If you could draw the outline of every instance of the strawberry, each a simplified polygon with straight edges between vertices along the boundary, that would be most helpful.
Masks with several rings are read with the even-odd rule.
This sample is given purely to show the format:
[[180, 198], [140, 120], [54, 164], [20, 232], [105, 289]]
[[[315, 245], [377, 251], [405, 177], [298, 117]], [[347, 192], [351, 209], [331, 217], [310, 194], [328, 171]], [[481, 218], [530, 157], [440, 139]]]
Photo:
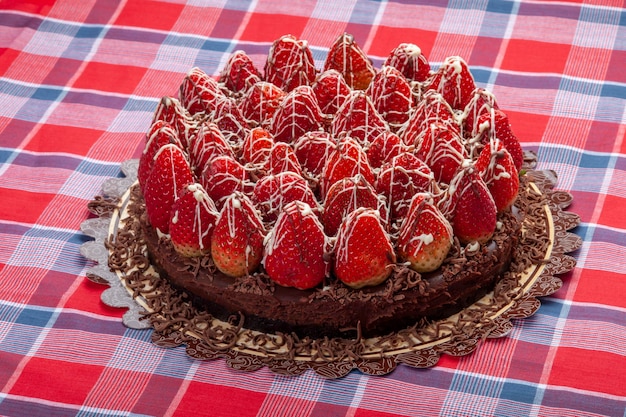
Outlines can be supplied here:
[[317, 72], [312, 54], [307, 41], [303, 40], [298, 40], [295, 36], [288, 34], [274, 41], [270, 49], [265, 66], [265, 80], [272, 83], [287, 92], [291, 91], [298, 86], [303, 85], [311, 85], [315, 79]]
[[179, 89], [179, 100], [191, 115], [199, 113], [211, 114], [217, 101], [225, 98], [216, 80], [210, 77], [200, 68], [194, 67], [189, 72], [184, 79]]
[[256, 127], [248, 131], [242, 145], [241, 151], [242, 151], [241, 157], [243, 162], [251, 165], [254, 167], [262, 167], [266, 162], [274, 143], [273, 135], [265, 129], [260, 127]]
[[425, 134], [432, 137], [433, 144], [429, 153], [425, 155], [420, 155], [425, 162], [429, 165], [437, 181], [448, 184], [456, 174], [464, 160], [468, 158], [467, 152], [457, 131], [448, 127], [447, 125], [437, 123], [433, 123]]
[[363, 147], [367, 147], [371, 138], [383, 131], [387, 130], [387, 126], [384, 120], [376, 110], [373, 103], [368, 95], [363, 91], [356, 90], [351, 93], [343, 104], [338, 110], [331, 124], [331, 132], [336, 138], [343, 134], [357, 139]]
[[379, 198], [374, 189], [361, 175], [343, 179], [334, 183], [330, 188], [324, 201], [324, 209], [322, 217], [325, 233], [329, 236], [335, 236], [340, 226], [343, 219], [351, 212], [360, 207], [366, 207], [378, 210], [384, 227], [387, 223], [387, 211], [383, 200]]
[[497, 218], [497, 209], [494, 201], [484, 181], [477, 170], [470, 164], [459, 171], [451, 183], [448, 191], [450, 195], [442, 211], [451, 221], [455, 236], [464, 244], [472, 242], [485, 243], [491, 239], [495, 230]]
[[154, 156], [160, 148], [168, 144], [173, 144], [182, 149], [182, 145], [178, 139], [177, 134], [168, 123], [160, 120], [153, 123], [146, 137], [146, 144], [140, 158], [137, 175], [140, 186], [143, 192], [148, 178], [152, 169], [154, 162]]
[[216, 205], [221, 210], [225, 201], [229, 196], [235, 192], [248, 193], [252, 190], [252, 184], [249, 179], [248, 173], [240, 163], [232, 157], [227, 155], [220, 155], [213, 158], [206, 166], [200, 177], [200, 182]]
[[168, 123], [177, 133], [177, 137], [183, 145], [186, 150], [192, 138], [195, 134], [197, 129], [197, 121], [193, 119], [186, 109], [182, 105], [178, 99], [166, 96], [161, 99], [161, 100], [155, 112], [152, 123], [160, 120]]
[[445, 59], [442, 65], [429, 81], [426, 87], [427, 90], [435, 90], [442, 94], [444, 98], [450, 105], [453, 109], [463, 110], [470, 100], [476, 87], [473, 77], [466, 63], [461, 57], [456, 56], [452, 56]]
[[226, 141], [219, 128], [215, 123], [209, 122], [205, 122], [199, 128], [197, 134], [193, 137], [189, 147], [189, 156], [192, 170], [198, 178], [204, 169], [216, 156], [222, 155], [235, 156], [230, 146]]
[[485, 113], [489, 113], [491, 109], [498, 109], [495, 97], [491, 92], [482, 88], [476, 88], [470, 100], [464, 109], [461, 118], [463, 130], [463, 135], [469, 140], [481, 134], [478, 122], [479, 117]]
[[333, 69], [341, 73], [346, 82], [351, 88], [359, 90], [365, 90], [374, 76], [375, 70], [372, 63], [355, 41], [352, 35], [344, 33], [335, 42], [330, 49], [324, 64], [323, 71]]
[[270, 279], [282, 286], [304, 289], [312, 288], [320, 284], [328, 274], [328, 265], [325, 259], [330, 248], [328, 242], [318, 218], [307, 204], [300, 201], [294, 201], [286, 205], [278, 217], [275, 225], [266, 238], [265, 249], [263, 264]]
[[267, 128], [276, 110], [284, 98], [286, 94], [283, 90], [271, 83], [262, 81], [256, 83], [248, 89], [240, 101], [239, 106], [242, 115], [250, 126], [258, 126]]
[[322, 126], [322, 115], [315, 96], [310, 86], [303, 85], [294, 88], [284, 99], [280, 104], [273, 116], [269, 130], [273, 133], [275, 140], [289, 143], [293, 142], [305, 133], [310, 131], [321, 130]]
[[425, 132], [432, 123], [439, 123], [444, 124], [454, 129], [460, 130], [456, 121], [453, 110], [450, 106], [444, 99], [442, 95], [429, 89], [424, 95], [410, 115], [405, 125], [399, 130], [398, 134], [407, 146], [415, 145], [419, 136]]
[[475, 162], [475, 167], [478, 171], [485, 182], [493, 198], [499, 213], [509, 209], [512, 205], [517, 197], [519, 186], [519, 176], [512, 157], [508, 151], [498, 139], [490, 140], [488, 145], [483, 148], [479, 156]]
[[227, 197], [217, 219], [211, 240], [211, 256], [216, 267], [223, 273], [229, 276], [236, 277], [247, 275], [257, 269], [262, 261], [265, 232], [261, 219], [249, 198], [241, 193], [233, 193]]
[[313, 84], [312, 87], [318, 101], [319, 106], [322, 112], [327, 115], [334, 115], [350, 94], [351, 90], [342, 75], [336, 70], [330, 69], [321, 73], [317, 78]]
[[147, 180], [145, 186], [144, 194], [147, 216], [152, 227], [165, 234], [169, 232], [170, 213], [173, 205], [181, 193], [184, 186], [193, 182], [193, 175], [185, 155], [179, 147], [173, 144], [167, 144], [159, 149], [155, 155], [153, 167]]
[[293, 146], [294, 152], [306, 176], [317, 179], [321, 175], [322, 171], [331, 152], [336, 148], [336, 144], [329, 133], [322, 131], [313, 131], [306, 133], [296, 140]]
[[523, 152], [520, 143], [518, 139], [512, 130], [507, 115], [502, 111], [497, 109], [493, 109], [489, 112], [485, 112], [479, 117], [478, 122], [482, 132], [480, 136], [481, 143], [485, 145], [495, 138], [499, 139], [512, 157], [517, 171], [520, 172], [523, 162]]
[[335, 149], [331, 152], [322, 172], [320, 184], [321, 188], [321, 196], [324, 197], [332, 185], [336, 182], [344, 178], [351, 177], [361, 174], [368, 183], [373, 184], [375, 179], [372, 169], [369, 164], [365, 153], [363, 149], [356, 140], [350, 137], [343, 137], [338, 143]]
[[225, 87], [235, 93], [241, 92], [241, 93], [245, 92], [248, 88], [262, 79], [261, 73], [259, 71], [248, 55], [243, 51], [237, 50], [230, 56], [220, 75], [220, 82], [224, 84]]
[[230, 98], [218, 101], [211, 121], [217, 125], [221, 131], [224, 137], [236, 153], [240, 147], [242, 142], [247, 134], [248, 126], [235, 101]]
[[366, 92], [371, 99], [375, 109], [389, 125], [391, 131], [397, 131], [406, 121], [412, 105], [412, 89], [405, 77], [396, 69], [390, 66], [383, 66], [379, 72], [374, 77]]
[[263, 218], [266, 222], [274, 222], [279, 214], [287, 204], [293, 201], [301, 201], [307, 204], [314, 213], [318, 214], [320, 209], [313, 193], [305, 179], [296, 173], [287, 171], [279, 173], [275, 175], [269, 175], [262, 178], [256, 183], [253, 190], [252, 199], [256, 206], [262, 214]]
[[334, 272], [337, 278], [350, 287], [357, 289], [367, 286], [374, 286], [383, 283], [393, 270], [396, 258], [393, 248], [388, 235], [381, 224], [379, 211], [369, 208], [359, 208], [349, 213], [340, 227], [335, 245]]
[[403, 144], [399, 137], [396, 134], [386, 130], [376, 135], [365, 152], [371, 167], [374, 169], [379, 169], [384, 163], [389, 161], [394, 157], [405, 152]]
[[453, 233], [451, 225], [434, 203], [432, 196], [427, 193], [418, 193], [412, 198], [407, 216], [401, 224], [397, 244], [398, 255], [401, 259], [410, 263], [411, 269], [421, 273], [433, 271], [439, 268], [448, 254], [453, 242]]
[[270, 150], [269, 156], [266, 161], [263, 171], [267, 174], [278, 174], [282, 172], [293, 172], [299, 175], [302, 175], [302, 169], [294, 152], [291, 146], [284, 142], [275, 142]]
[[430, 65], [427, 59], [417, 45], [409, 43], [402, 43], [392, 50], [383, 65], [395, 67], [399, 71], [405, 76], [407, 80], [411, 81], [424, 82], [430, 76]]
[[179, 197], [172, 206], [169, 229], [170, 237], [175, 250], [184, 257], [196, 257], [205, 255], [211, 252], [211, 236], [219, 214], [213, 202], [200, 184], [196, 183], [192, 183], [184, 187]]
[[392, 219], [400, 219], [406, 215], [411, 200], [414, 194], [420, 192], [429, 192], [433, 190], [434, 176], [430, 168], [423, 162], [412, 154], [408, 153], [404, 153], [395, 157], [388, 163], [384, 165], [379, 174], [376, 184], [376, 191], [380, 194], [385, 196], [388, 210]]

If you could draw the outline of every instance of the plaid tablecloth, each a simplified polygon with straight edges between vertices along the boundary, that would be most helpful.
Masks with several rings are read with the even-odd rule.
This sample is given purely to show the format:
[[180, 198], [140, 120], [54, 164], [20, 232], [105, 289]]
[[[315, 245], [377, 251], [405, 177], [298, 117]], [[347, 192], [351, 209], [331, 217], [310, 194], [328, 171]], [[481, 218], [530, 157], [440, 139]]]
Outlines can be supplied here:
[[[419, 416], [423, 415], [574, 416], [625, 416], [626, 401], [626, 25], [626, 10], [620, 1], [450, 1], [445, 7], [434, 1], [286, 1], [78, 0], [40, 1], [0, 0], [0, 415], [17, 416], [165, 416]], [[461, 357], [444, 356], [434, 368], [419, 370], [402, 365], [385, 377], [371, 377], [355, 371], [338, 380], [325, 380], [309, 370], [298, 377], [279, 377], [265, 368], [252, 373], [234, 372], [222, 361], [193, 361], [182, 348], [164, 349], [151, 344], [149, 331], [127, 329], [121, 321], [124, 310], [108, 307], [99, 300], [104, 288], [87, 280], [84, 273], [94, 264], [80, 255], [79, 246], [91, 239], [80, 232], [80, 224], [88, 217], [87, 202], [100, 193], [103, 180], [119, 175], [120, 162], [139, 155], [152, 113], [162, 95], [174, 95], [184, 75], [195, 65], [216, 77], [232, 51], [243, 48], [261, 68], [272, 41], [287, 32], [308, 40], [320, 68], [330, 45], [343, 32], [351, 33], [379, 68], [390, 50], [401, 42], [417, 43], [435, 68], [449, 55], [460, 55], [468, 62], [478, 85], [493, 90], [525, 148], [537, 151], [541, 168], [559, 172], [558, 188], [573, 193], [575, 203], [569, 208], [583, 219], [576, 232], [585, 242], [575, 254], [578, 266], [564, 277], [563, 289], [544, 299], [535, 316], [516, 322], [507, 338], [485, 341], [473, 354]]]

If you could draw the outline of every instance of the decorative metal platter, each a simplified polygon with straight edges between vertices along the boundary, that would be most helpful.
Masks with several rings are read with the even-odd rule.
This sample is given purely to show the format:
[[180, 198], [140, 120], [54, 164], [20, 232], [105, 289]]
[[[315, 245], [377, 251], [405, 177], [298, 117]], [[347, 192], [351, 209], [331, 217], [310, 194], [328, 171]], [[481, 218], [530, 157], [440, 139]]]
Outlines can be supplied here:
[[[91, 281], [110, 285], [100, 297], [105, 304], [128, 309], [122, 320], [130, 328], [153, 328], [152, 340], [155, 344], [165, 347], [185, 345], [188, 356], [203, 360], [223, 358], [232, 369], [250, 371], [265, 367], [281, 375], [297, 375], [310, 368], [325, 378], [340, 378], [355, 369], [370, 375], [383, 375], [391, 372], [400, 364], [421, 368], [434, 366], [442, 354], [460, 356], [472, 353], [483, 339], [506, 336], [513, 327], [511, 320], [531, 317], [540, 307], [539, 297], [551, 295], [563, 285], [559, 276], [574, 268], [576, 261], [570, 254], [582, 245], [580, 237], [568, 231], [580, 223], [578, 215], [564, 210], [573, 202], [570, 193], [553, 190], [557, 178], [554, 172], [529, 170], [528, 192], [536, 196], [538, 203], [531, 213], [532, 224], [523, 224], [523, 238], [518, 252], [533, 254], [518, 270], [509, 272], [492, 291], [470, 306], [447, 318], [379, 337], [346, 339], [336, 338], [313, 339], [292, 334], [268, 334], [245, 328], [240, 317], [234, 316], [228, 321], [219, 320], [206, 311], [194, 307], [185, 294], [173, 289], [158, 274], [150, 264], [141, 241], [128, 242], [133, 250], [122, 260], [109, 249], [110, 243], [119, 238], [119, 231], [125, 229], [130, 216], [127, 209], [131, 188], [136, 180], [137, 160], [122, 163], [124, 177], [111, 179], [102, 184], [104, 197], [97, 198], [89, 207], [97, 217], [84, 221], [81, 228], [85, 234], [95, 239], [81, 246], [82, 255], [98, 263], [86, 273]], [[130, 259], [137, 265], [137, 257], [143, 257], [142, 266], [129, 268]]]

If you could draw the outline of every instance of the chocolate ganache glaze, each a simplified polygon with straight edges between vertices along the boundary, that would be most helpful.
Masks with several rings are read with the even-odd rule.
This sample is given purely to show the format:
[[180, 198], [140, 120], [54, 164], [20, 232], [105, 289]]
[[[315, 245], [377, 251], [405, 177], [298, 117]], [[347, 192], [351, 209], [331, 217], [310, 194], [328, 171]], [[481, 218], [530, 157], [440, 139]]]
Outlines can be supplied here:
[[397, 264], [391, 277], [384, 283], [377, 286], [354, 290], [335, 279], [329, 277], [323, 286], [309, 290], [301, 290], [279, 286], [273, 283], [262, 270], [241, 278], [228, 277], [217, 270], [209, 256], [198, 258], [187, 258], [177, 254], [168, 238], [159, 236], [146, 219], [143, 198], [138, 186], [131, 189], [130, 217], [141, 222], [140, 229], [146, 244], [150, 260], [161, 276], [166, 279], [176, 288], [189, 294], [196, 305], [207, 308], [213, 316], [223, 320], [238, 314], [244, 318], [244, 327], [272, 333], [296, 333], [300, 336], [323, 337], [353, 337], [358, 334], [368, 337], [382, 335], [431, 320], [441, 319], [458, 312], [492, 290], [501, 275], [507, 271], [520, 233], [521, 215], [517, 208], [499, 215], [497, 232], [488, 244], [460, 246], [457, 239], [441, 268], [432, 273], [420, 274], [401, 264]]

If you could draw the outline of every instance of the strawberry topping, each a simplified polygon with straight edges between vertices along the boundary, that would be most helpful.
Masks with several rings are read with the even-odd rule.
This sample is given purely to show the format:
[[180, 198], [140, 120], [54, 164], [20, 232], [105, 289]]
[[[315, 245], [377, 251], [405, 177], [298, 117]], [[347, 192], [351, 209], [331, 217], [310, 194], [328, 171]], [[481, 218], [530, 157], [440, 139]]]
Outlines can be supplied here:
[[317, 69], [308, 42], [284, 34], [271, 45], [262, 75], [246, 52], [235, 51], [216, 80], [199, 68], [192, 68], [183, 79], [176, 98], [164, 96], [158, 104], [139, 160], [138, 181], [145, 200], [147, 219], [163, 238], [169, 238], [176, 252], [185, 257], [208, 257], [222, 274], [236, 277], [263, 272], [279, 285], [304, 289], [319, 287], [327, 280], [337, 280], [354, 289], [381, 284], [396, 267], [396, 259], [421, 274], [441, 268], [454, 240], [464, 245], [490, 245], [500, 216], [512, 209], [518, 195], [523, 158], [521, 145], [493, 94], [476, 85], [467, 63], [459, 56], [448, 57], [435, 72], [418, 46], [404, 42], [392, 50], [378, 71], [350, 34], [342, 34], [330, 48], [321, 70]]
[[261, 81], [262, 77], [260, 72], [250, 58], [244, 51], [238, 50], [231, 55], [220, 76], [220, 81], [224, 84], [226, 88], [236, 93], [239, 92], [245, 92], [249, 87], [258, 82]]
[[430, 65], [427, 59], [422, 53], [421, 49], [417, 45], [409, 43], [402, 43], [395, 47], [385, 61], [384, 65], [391, 66], [398, 70], [410, 81], [424, 82], [430, 76]]
[[398, 70], [391, 66], [384, 66], [374, 77], [367, 91], [372, 100], [374, 107], [393, 131], [398, 130], [408, 118], [412, 103], [412, 89], [405, 77]]
[[309, 187], [307, 181], [299, 175], [293, 172], [286, 171], [273, 175], [266, 176], [259, 180], [254, 187], [252, 199], [261, 212], [266, 222], [273, 222], [286, 205], [293, 201], [300, 201], [306, 203], [313, 213], [319, 214], [320, 210], [318, 204], [312, 191]]
[[179, 100], [191, 115], [198, 113], [212, 114], [217, 102], [225, 97], [216, 80], [210, 77], [200, 68], [193, 67], [184, 79], [179, 89]]
[[266, 238], [264, 259], [263, 264], [270, 278], [279, 285], [301, 289], [313, 288], [322, 282], [327, 275], [329, 267], [325, 256], [330, 250], [328, 241], [322, 229], [322, 225], [308, 204], [298, 201], [293, 201], [285, 206], [278, 217], [275, 225]]
[[388, 235], [381, 223], [379, 211], [369, 208], [360, 208], [349, 213], [339, 229], [335, 246], [335, 254], [334, 271], [337, 278], [349, 286], [356, 289], [380, 284], [391, 274], [396, 260], [396, 256]]
[[298, 40], [294, 35], [284, 35], [273, 43], [269, 51], [265, 67], [265, 80], [288, 92], [301, 85], [311, 85], [315, 79], [317, 73], [312, 54], [308, 46], [308, 42], [303, 40]]
[[172, 206], [169, 229], [170, 237], [175, 250], [183, 256], [190, 257], [196, 257], [205, 255], [210, 253], [212, 233], [219, 214], [213, 202], [201, 185], [196, 183], [185, 186], [179, 197]]
[[333, 69], [339, 72], [343, 77], [348, 85], [355, 90], [365, 90], [368, 86], [375, 74], [375, 70], [370, 60], [355, 41], [352, 35], [344, 33], [343, 35], [339, 36], [329, 51], [325, 63], [323, 70], [325, 71]]
[[157, 229], [162, 233], [169, 233], [170, 214], [172, 206], [187, 184], [194, 182], [193, 175], [185, 155], [179, 147], [173, 144], [167, 144], [159, 149], [154, 158], [154, 164], [149, 176], [144, 187], [144, 196], [146, 203], [146, 208], [148, 219], [153, 228]]
[[223, 273], [229, 276], [235, 277], [247, 275], [257, 269], [263, 258], [263, 244], [265, 236], [265, 230], [259, 215], [250, 199], [241, 193], [232, 193], [226, 200], [216, 222], [211, 240], [211, 256], [217, 268]]
[[315, 96], [310, 86], [298, 86], [289, 93], [283, 100], [273, 116], [269, 130], [274, 134], [275, 140], [285, 142], [291, 143], [307, 132], [321, 130], [322, 124], [322, 115]]

